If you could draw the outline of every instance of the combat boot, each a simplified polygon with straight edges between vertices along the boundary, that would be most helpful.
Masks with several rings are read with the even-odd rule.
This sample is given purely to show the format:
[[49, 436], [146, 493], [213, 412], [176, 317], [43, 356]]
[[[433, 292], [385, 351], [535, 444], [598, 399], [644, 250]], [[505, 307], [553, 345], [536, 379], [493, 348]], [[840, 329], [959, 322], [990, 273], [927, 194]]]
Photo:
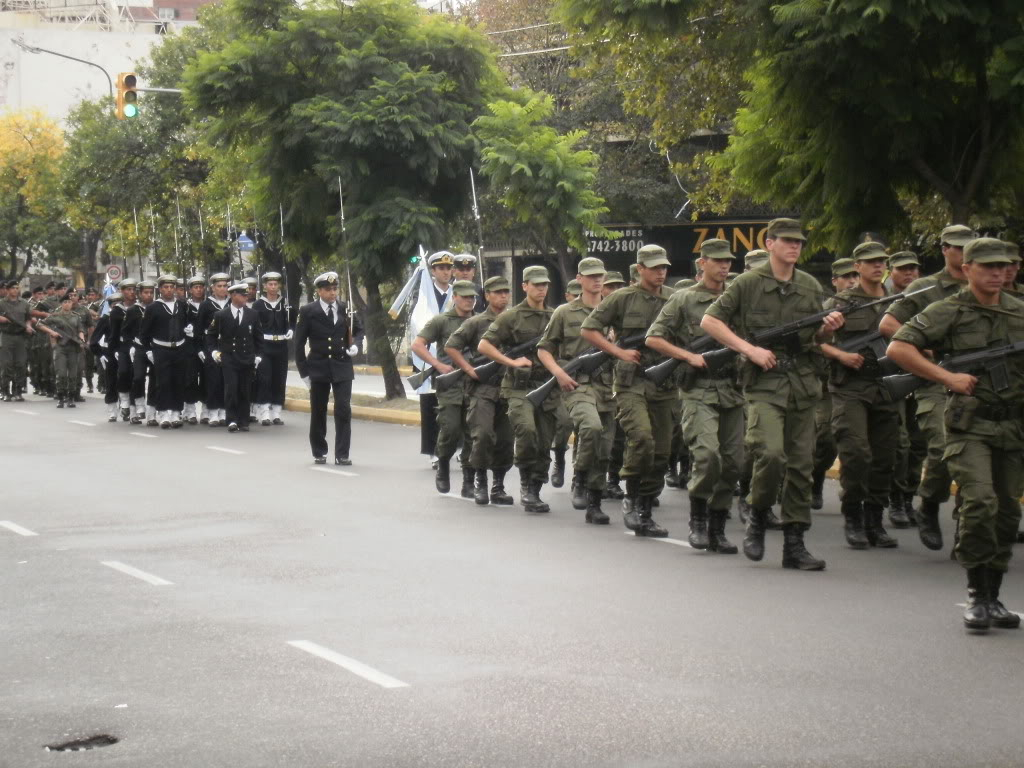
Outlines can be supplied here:
[[585, 517], [585, 521], [590, 524], [603, 525], [609, 524], [610, 518], [601, 508], [602, 492], [597, 489], [586, 489], [586, 497], [587, 503]]
[[909, 527], [917, 527], [917, 510], [914, 508], [913, 503], [914, 493], [903, 493], [903, 501], [904, 511], [909, 521]]
[[14, 388], [14, 392], [13, 399], [16, 402], [24, 402], [23, 387], [19, 385]]
[[898, 491], [890, 493], [889, 502], [889, 518], [891, 526], [898, 529], [904, 529], [910, 527], [910, 522], [905, 509], [903, 501], [903, 493]]
[[826, 565], [825, 561], [813, 557], [806, 548], [804, 542], [804, 532], [810, 527], [805, 524], [799, 523], [789, 523], [784, 525], [784, 543], [782, 567], [810, 571], [825, 570]]
[[899, 544], [898, 540], [890, 536], [883, 527], [883, 506], [866, 503], [863, 506], [864, 510], [865, 532], [867, 540], [871, 546], [879, 548], [896, 548]]
[[475, 472], [471, 467], [463, 466], [462, 469], [463, 481], [460, 494], [462, 498], [471, 499], [475, 499], [474, 482], [475, 484]]
[[968, 584], [966, 608], [963, 615], [964, 625], [969, 630], [981, 632], [987, 631], [992, 626], [992, 619], [989, 608], [989, 594], [988, 569], [984, 566], [978, 566], [967, 570]]
[[708, 523], [707, 500], [691, 496], [689, 500], [690, 510], [688, 542], [693, 549], [704, 550], [709, 547], [709, 534]]
[[1020, 627], [1021, 621], [1020, 615], [1007, 609], [998, 598], [1003, 577], [1003, 572], [987, 567], [988, 589], [989, 598], [988, 607], [992, 625], [997, 628], [1008, 629], [1016, 629]]
[[527, 481], [521, 483], [521, 501], [527, 513], [549, 513], [550, 507], [540, 499], [539, 493], [542, 485], [541, 481]]
[[653, 495], [640, 496], [640, 526], [636, 532], [637, 536], [656, 538], [663, 538], [668, 536], [668, 530], [660, 526], [653, 520], [652, 511], [655, 499]]
[[749, 513], [746, 531], [743, 543], [743, 550], [746, 557], [755, 562], [764, 559], [764, 546], [766, 526], [767, 508], [752, 508]]
[[940, 503], [923, 498], [917, 516], [920, 540], [924, 546], [931, 550], [941, 550], [943, 546], [943, 538], [938, 519]]
[[674, 488], [680, 487], [680, 477], [678, 469], [678, 464], [677, 457], [673, 455], [669, 459], [667, 471], [665, 475], [665, 484], [667, 487]]
[[474, 477], [474, 487], [473, 496], [474, 500], [477, 505], [488, 505], [490, 501], [488, 490], [487, 469], [475, 470]]
[[821, 510], [823, 507], [823, 488], [825, 477], [825, 471], [821, 470], [814, 470], [812, 477], [811, 510]]
[[725, 530], [727, 510], [710, 510], [708, 514], [709, 516], [708, 529], [708, 551], [723, 554], [737, 554], [738, 548], [727, 539], [725, 535]]
[[574, 509], [581, 510], [588, 508], [588, 490], [586, 487], [585, 473], [577, 472], [573, 474], [572, 487], [571, 502]]
[[94, 391], [93, 384], [93, 380], [92, 376], [88, 376], [86, 380], [87, 388], [87, 393], [93, 393]]
[[508, 469], [494, 469], [490, 495], [492, 503], [496, 505], [510, 505], [514, 504], [514, 498], [504, 490], [504, 479]]
[[439, 493], [446, 494], [450, 491], [450, 472], [449, 459], [438, 459], [437, 469], [435, 475], [435, 487]]
[[620, 484], [620, 477], [618, 472], [612, 471], [608, 473], [608, 479], [606, 487], [603, 493], [605, 498], [616, 500], [624, 498], [624, 494]]
[[853, 502], [844, 499], [841, 503], [841, 511], [844, 518], [844, 532], [847, 543], [852, 549], [861, 550], [868, 549], [869, 541], [865, 531], [863, 505], [859, 502]]
[[554, 488], [560, 488], [564, 485], [564, 481], [566, 465], [565, 456], [566, 452], [565, 448], [554, 449], [554, 468], [551, 475], [551, 482]]
[[58, 402], [56, 407], [61, 409], [65, 408], [65, 400], [63, 396], [62, 395], [58, 397]]
[[637, 477], [628, 477], [626, 480], [626, 491], [622, 503], [624, 524], [627, 529], [631, 531], [637, 532], [641, 524], [641, 505], [639, 491], [640, 479]]

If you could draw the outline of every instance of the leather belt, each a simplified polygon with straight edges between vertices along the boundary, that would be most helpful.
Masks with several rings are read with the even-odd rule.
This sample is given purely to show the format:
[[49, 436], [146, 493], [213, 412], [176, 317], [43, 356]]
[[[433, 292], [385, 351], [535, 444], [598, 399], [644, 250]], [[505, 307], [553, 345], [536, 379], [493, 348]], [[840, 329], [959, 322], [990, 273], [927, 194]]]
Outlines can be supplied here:
[[159, 346], [167, 348], [176, 348], [181, 346], [186, 343], [184, 339], [179, 341], [165, 341], [157, 339], [153, 339], [152, 343]]
[[284, 335], [280, 335], [264, 334], [262, 338], [266, 341], [275, 341], [273, 342], [282, 341], [287, 341], [287, 337]]

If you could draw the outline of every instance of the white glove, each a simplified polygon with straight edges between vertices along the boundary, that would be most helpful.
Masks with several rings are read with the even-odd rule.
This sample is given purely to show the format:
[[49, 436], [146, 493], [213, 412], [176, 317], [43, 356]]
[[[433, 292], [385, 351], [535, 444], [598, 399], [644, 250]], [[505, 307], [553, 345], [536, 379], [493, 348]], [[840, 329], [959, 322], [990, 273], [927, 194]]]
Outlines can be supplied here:
[[356, 344], [348, 348], [347, 353], [350, 356], [354, 356], [359, 353], [359, 348]]
[[220, 364], [222, 359], [222, 353], [218, 350], [212, 351], [212, 358], [214, 362]]
[[311, 389], [311, 382], [310, 377], [306, 376], [308, 377], [302, 377], [303, 384], [304, 384], [308, 391], [309, 390]]
[[130, 346], [129, 354], [130, 362], [134, 364], [135, 360], [135, 351], [136, 351], [134, 346], [132, 346], [131, 348]]
[[152, 351], [147, 351], [146, 354], [147, 359], [148, 359], [151, 364], [155, 364], [154, 355]]
[[105, 371], [107, 367], [107, 361], [105, 357], [100, 357], [99, 359], [101, 367]]
[[193, 339], [193, 334], [194, 330], [192, 324], [188, 324], [183, 329], [186, 336]]
[[258, 356], [256, 357], [255, 358], [255, 367], [258, 368], [261, 362], [262, 358]]
[[198, 356], [201, 362], [205, 363], [206, 357], [205, 352], [200, 350], [198, 353]]
[[114, 357], [115, 361], [119, 361], [119, 352], [115, 351], [114, 353]]
[[293, 330], [290, 329], [284, 336], [285, 340], [290, 340], [293, 338], [294, 334]]

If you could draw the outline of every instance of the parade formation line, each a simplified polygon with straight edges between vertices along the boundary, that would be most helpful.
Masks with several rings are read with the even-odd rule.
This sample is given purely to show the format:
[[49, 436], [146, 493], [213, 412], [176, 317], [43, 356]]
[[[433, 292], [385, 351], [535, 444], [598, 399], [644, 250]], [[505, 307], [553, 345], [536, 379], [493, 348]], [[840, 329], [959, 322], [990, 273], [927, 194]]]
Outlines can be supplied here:
[[388, 689], [409, 687], [409, 684], [390, 676], [359, 661], [343, 655], [317, 644], [303, 640], [287, 641], [289, 645], [335, 664], [364, 679]]

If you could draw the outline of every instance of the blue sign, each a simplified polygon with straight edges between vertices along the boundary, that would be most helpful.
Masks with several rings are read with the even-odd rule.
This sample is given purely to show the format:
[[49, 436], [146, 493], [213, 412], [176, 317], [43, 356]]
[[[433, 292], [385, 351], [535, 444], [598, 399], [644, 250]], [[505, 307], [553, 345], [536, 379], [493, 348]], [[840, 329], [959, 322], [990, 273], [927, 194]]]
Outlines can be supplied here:
[[242, 233], [237, 240], [237, 245], [240, 251], [245, 252], [250, 252], [255, 251], [256, 243], [246, 235]]

